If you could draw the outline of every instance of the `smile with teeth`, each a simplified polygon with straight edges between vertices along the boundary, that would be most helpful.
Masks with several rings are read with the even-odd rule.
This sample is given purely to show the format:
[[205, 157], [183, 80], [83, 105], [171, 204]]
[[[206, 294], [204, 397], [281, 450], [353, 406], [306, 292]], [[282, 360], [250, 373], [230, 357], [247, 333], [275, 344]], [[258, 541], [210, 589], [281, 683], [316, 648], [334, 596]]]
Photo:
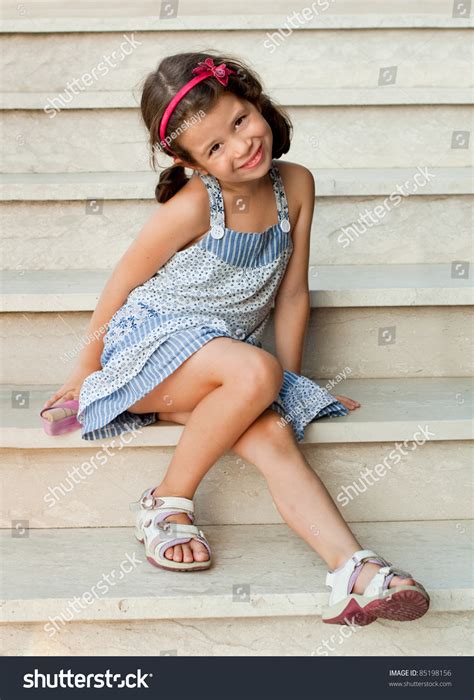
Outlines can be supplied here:
[[263, 147], [261, 144], [255, 155], [251, 160], [247, 161], [241, 168], [246, 168], [253, 167], [259, 163], [263, 154]]

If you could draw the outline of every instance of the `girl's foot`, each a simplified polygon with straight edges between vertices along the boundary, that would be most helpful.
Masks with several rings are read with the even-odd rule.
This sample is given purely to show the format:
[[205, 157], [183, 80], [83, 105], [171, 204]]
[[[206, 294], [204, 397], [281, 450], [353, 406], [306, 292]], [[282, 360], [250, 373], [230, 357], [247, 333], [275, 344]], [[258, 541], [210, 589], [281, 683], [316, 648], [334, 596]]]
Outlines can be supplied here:
[[135, 529], [134, 534], [137, 540], [144, 544], [147, 560], [156, 567], [168, 570], [179, 571], [196, 571], [208, 569], [211, 565], [211, 549], [203, 531], [194, 522], [194, 504], [192, 499], [181, 496], [167, 496], [156, 491], [165, 488], [162, 484], [160, 487], [152, 487], [145, 490], [138, 501], [130, 503], [130, 509], [135, 516]]
[[[165, 550], [164, 555], [166, 559], [178, 562], [206, 561], [210, 558], [208, 552], [205, 546], [193, 538], [189, 543], [172, 546]], [[180, 523], [185, 525], [189, 525], [191, 521], [185, 513], [180, 514], [174, 514], [167, 517], [164, 521], [171, 522]], [[157, 498], [160, 494], [154, 493]]]
[[[354, 585], [352, 593], [362, 594], [371, 579], [374, 575], [381, 567], [381, 565], [369, 562], [366, 562], [361, 569]], [[416, 583], [414, 579], [410, 578], [402, 578], [398, 576], [394, 576], [389, 584], [389, 588], [402, 585], [415, 585]]]
[[357, 550], [333, 571], [328, 571], [325, 583], [332, 589], [329, 598], [329, 604], [322, 614], [322, 622], [333, 624], [366, 626], [379, 618], [402, 621], [416, 620], [427, 612], [430, 604], [429, 595], [422, 585], [414, 580], [409, 572], [395, 566], [372, 550]]

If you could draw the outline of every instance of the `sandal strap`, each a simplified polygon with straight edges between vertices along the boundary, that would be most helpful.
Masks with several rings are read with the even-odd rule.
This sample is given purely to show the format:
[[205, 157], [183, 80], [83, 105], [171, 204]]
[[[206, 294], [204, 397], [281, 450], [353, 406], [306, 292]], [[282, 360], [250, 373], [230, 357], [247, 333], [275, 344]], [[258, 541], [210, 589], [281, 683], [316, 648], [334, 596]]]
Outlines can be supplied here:
[[379, 569], [370, 581], [364, 591], [364, 596], [373, 596], [381, 593], [388, 589], [390, 583], [393, 577], [397, 575], [403, 578], [413, 578], [412, 574], [389, 564]]
[[164, 520], [169, 516], [183, 513], [187, 515], [192, 524], [194, 521], [194, 504], [192, 500], [182, 497], [172, 497], [170, 496], [156, 497], [152, 495], [156, 487], [151, 487], [144, 491], [140, 499], [136, 502], [130, 504], [130, 508], [136, 517], [136, 522], [138, 529], [142, 529], [144, 524], [154, 516], [158, 516], [158, 521]]
[[162, 522], [156, 517], [144, 524], [143, 530], [147, 545], [148, 550], [154, 553], [159, 545], [159, 550], [158, 555], [162, 558], [165, 550], [177, 544], [182, 544], [187, 543], [192, 539], [196, 539], [204, 544], [211, 555], [211, 548], [205, 537], [204, 533], [197, 526], [171, 522]]
[[346, 562], [332, 572], [327, 572], [325, 583], [331, 588], [329, 604], [332, 605], [351, 594], [358, 576], [363, 566], [366, 561], [379, 564], [383, 566], [390, 566], [390, 563], [378, 555], [372, 550], [367, 549], [363, 550], [358, 550], [349, 557]]
[[151, 487], [144, 492], [140, 500], [140, 504], [143, 508], [153, 510], [164, 507], [173, 509], [182, 508], [184, 512], [189, 512], [194, 513], [194, 505], [192, 500], [182, 497], [174, 497], [167, 496], [157, 497], [152, 495], [156, 487]]

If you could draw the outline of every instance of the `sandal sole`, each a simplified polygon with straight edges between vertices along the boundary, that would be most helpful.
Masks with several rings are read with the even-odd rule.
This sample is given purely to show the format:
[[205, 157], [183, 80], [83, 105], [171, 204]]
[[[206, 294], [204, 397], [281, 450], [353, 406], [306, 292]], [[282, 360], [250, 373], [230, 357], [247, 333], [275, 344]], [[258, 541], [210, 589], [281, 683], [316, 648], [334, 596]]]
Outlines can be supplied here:
[[408, 621], [420, 618], [427, 612], [431, 600], [420, 591], [412, 589], [408, 590], [395, 591], [383, 599], [377, 599], [361, 606], [353, 597], [341, 613], [333, 618], [322, 619], [324, 623], [333, 624], [365, 626], [380, 618], [401, 621]]

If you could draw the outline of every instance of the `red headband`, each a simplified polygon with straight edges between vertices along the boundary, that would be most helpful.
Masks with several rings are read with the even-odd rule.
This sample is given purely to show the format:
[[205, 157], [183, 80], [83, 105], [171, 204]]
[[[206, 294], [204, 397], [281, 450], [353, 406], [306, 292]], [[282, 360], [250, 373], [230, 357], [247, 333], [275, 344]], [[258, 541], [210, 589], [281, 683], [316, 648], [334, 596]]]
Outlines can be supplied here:
[[163, 149], [167, 149], [172, 155], [174, 153], [166, 143], [165, 138], [166, 128], [170, 117], [176, 106], [179, 102], [196, 84], [209, 77], [214, 77], [225, 87], [228, 83], [229, 74], [233, 74], [237, 72], [227, 67], [225, 63], [215, 66], [213, 58], [207, 57], [205, 61], [199, 62], [197, 67], [193, 69], [192, 74], [198, 74], [182, 87], [168, 105], [163, 115], [160, 126], [160, 144]]

